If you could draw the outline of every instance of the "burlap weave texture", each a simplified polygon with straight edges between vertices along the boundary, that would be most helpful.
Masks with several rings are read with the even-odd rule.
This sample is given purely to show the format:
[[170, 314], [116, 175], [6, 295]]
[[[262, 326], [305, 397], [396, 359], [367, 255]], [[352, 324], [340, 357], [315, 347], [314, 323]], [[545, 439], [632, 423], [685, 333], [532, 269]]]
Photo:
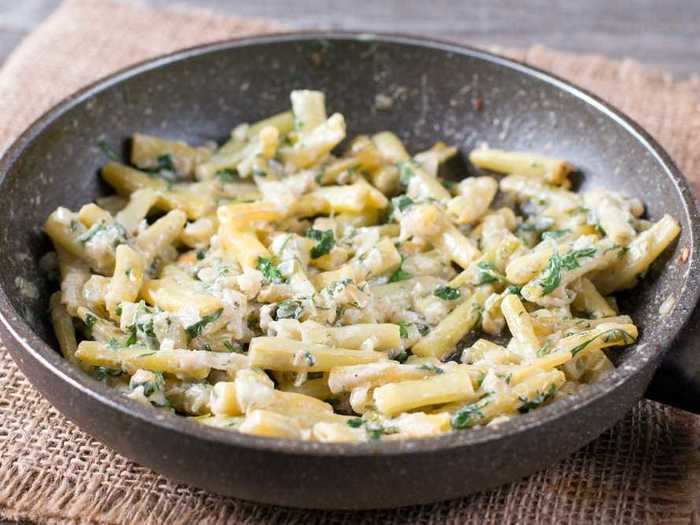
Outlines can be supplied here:
[[[0, 347], [0, 516], [49, 523], [220, 523], [346, 524], [453, 523], [498, 524], [532, 522], [561, 523], [686, 523], [700, 519], [697, 508], [700, 491], [700, 418], [650, 402], [642, 402], [616, 427], [570, 458], [525, 480], [464, 499], [390, 511], [354, 513], [344, 512], [326, 513], [275, 508], [224, 498], [174, 483], [118, 455], [85, 434], [57, 413], [31, 386], [15, 366], [5, 349]], [[119, 68], [151, 56], [204, 42], [280, 29], [275, 23], [217, 17], [204, 12], [143, 9], [103, 0], [68, 0], [14, 52], [0, 73], [0, 151], [36, 117], [60, 99], [84, 85]], [[574, 56], [537, 47], [522, 51], [508, 50], [510, 55], [571, 80], [605, 98], [637, 120], [663, 144], [696, 187], [700, 190], [700, 79], [680, 83], [633, 62], [614, 62], [598, 56]]]

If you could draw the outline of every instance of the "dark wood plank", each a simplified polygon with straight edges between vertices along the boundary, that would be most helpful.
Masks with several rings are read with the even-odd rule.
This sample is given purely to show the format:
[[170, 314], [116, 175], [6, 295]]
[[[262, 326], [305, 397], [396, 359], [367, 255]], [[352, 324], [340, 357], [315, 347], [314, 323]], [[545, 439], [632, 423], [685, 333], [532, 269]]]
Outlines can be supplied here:
[[[207, 8], [222, 14], [274, 18], [293, 27], [304, 28], [335, 28], [419, 33], [489, 45], [525, 47], [537, 43], [564, 50], [599, 53], [618, 58], [631, 57], [646, 63], [658, 65], [682, 77], [700, 72], [700, 0], [628, 0], [621, 2], [606, 0], [588, 0], [580, 3], [567, 0], [472, 0], [468, 2], [457, 0], [401, 0], [387, 1], [365, 0], [299, 0], [292, 2], [285, 0], [180, 0], [180, 4]], [[58, 4], [60, 0], [24, 0], [15, 2], [0, 0], [0, 62], [14, 47], [20, 38], [44, 19]], [[146, 4], [161, 6], [173, 4], [170, 0], [145, 0]], [[144, 3], [144, 0], [120, 0], [129, 3]]]

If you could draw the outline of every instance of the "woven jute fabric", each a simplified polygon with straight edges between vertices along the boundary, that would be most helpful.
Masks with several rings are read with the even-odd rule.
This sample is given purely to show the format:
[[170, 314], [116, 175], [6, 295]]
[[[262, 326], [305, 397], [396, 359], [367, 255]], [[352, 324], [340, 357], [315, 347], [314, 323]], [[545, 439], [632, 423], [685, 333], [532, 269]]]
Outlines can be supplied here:
[[[526, 479], [489, 492], [447, 502], [385, 511], [356, 513], [305, 511], [264, 506], [222, 497], [173, 482], [114, 453], [63, 418], [25, 379], [4, 349], [0, 347], [0, 516], [43, 523], [240, 523], [325, 524], [474, 523], [478, 525], [533, 522], [558, 523], [689, 523], [700, 519], [697, 509], [700, 489], [700, 418], [648, 401], [640, 402], [620, 424], [568, 459]], [[7, 146], [34, 118], [60, 99], [89, 82], [136, 61], [195, 44], [254, 33], [274, 31], [281, 27], [271, 22], [222, 18], [203, 11], [156, 10], [96, 0], [68, 0], [13, 53], [0, 73], [0, 150]], [[630, 62], [614, 62], [597, 56], [575, 56], [540, 48], [505, 51], [510, 55], [570, 79], [605, 98], [635, 118], [665, 146], [696, 187], [700, 190], [700, 79], [677, 83], [663, 74]]]

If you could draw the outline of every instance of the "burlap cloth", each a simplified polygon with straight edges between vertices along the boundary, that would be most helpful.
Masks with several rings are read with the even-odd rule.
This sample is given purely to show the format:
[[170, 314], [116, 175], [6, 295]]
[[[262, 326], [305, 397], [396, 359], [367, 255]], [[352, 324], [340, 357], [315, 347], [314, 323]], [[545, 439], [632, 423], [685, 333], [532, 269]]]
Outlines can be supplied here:
[[[28, 384], [3, 347], [0, 351], [0, 516], [45, 523], [267, 523], [301, 524], [324, 523], [475, 523], [479, 525], [528, 522], [569, 523], [591, 522], [686, 523], [700, 521], [700, 417], [643, 400], [619, 425], [565, 461], [527, 479], [490, 492], [438, 504], [387, 511], [358, 513], [301, 511], [258, 505], [218, 496], [170, 481], [114, 453], [67, 421]], [[135, 61], [198, 43], [279, 29], [275, 23], [217, 17], [202, 11], [144, 9], [100, 0], [68, 0], [12, 54], [0, 73], [0, 150], [4, 149], [21, 130], [48, 107], [81, 86]], [[605, 97], [644, 125], [666, 148], [699, 190], [700, 186], [700, 78], [676, 84], [669, 77], [633, 62], [613, 62], [597, 56], [573, 56], [537, 47], [522, 51], [508, 50], [510, 55], [565, 77]]]

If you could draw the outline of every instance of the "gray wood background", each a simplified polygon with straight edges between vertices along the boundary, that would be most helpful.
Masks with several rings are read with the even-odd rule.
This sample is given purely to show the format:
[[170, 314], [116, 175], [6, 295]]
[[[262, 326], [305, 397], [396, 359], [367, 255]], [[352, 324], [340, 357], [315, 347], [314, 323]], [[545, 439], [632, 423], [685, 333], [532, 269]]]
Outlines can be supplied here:
[[[600, 53], [619, 58], [630, 57], [649, 64], [658, 65], [671, 72], [679, 79], [700, 72], [700, 0], [370, 0], [177, 0], [118, 0], [126, 2], [161, 6], [174, 3], [203, 7], [225, 14], [274, 18], [292, 27], [303, 28], [337, 28], [420, 33], [447, 38], [467, 40], [472, 43], [506, 46], [525, 46], [538, 43], [564, 50]], [[29, 32], [56, 8], [61, 0], [0, 0], [0, 63]]]

